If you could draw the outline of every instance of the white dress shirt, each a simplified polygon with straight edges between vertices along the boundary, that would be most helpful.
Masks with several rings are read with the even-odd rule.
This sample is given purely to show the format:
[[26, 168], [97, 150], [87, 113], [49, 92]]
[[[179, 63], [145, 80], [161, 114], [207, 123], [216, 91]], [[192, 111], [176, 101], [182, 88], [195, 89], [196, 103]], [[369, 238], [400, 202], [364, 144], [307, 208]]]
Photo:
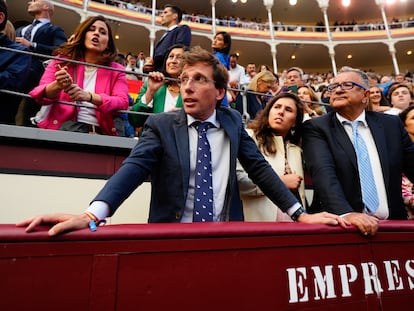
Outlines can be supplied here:
[[[379, 207], [373, 215], [380, 219], [387, 219], [389, 216], [388, 202], [382, 170], [377, 148], [371, 132], [365, 118], [365, 111], [363, 111], [361, 115], [354, 121], [360, 121], [358, 131], [366, 143], [372, 167], [374, 178], [375, 183], [377, 190], [379, 202]], [[343, 126], [352, 143], [352, 127], [343, 125], [344, 121], [351, 122], [351, 121], [346, 119], [337, 113], [336, 112], [336, 116], [340, 122]]]

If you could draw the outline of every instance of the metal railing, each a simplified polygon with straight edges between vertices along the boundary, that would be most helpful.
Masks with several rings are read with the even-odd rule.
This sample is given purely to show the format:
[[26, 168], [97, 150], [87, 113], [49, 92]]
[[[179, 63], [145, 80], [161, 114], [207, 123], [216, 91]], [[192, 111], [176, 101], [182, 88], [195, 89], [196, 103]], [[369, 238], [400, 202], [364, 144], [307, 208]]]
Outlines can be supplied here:
[[[146, 79], [150, 74], [142, 73], [138, 73], [134, 71], [89, 63], [60, 57], [41, 54], [29, 51], [18, 50], [0, 46], [0, 50], [29, 55], [48, 60], [53, 60], [72, 63], [109, 70], [120, 72], [124, 72], [126, 74], [132, 74]], [[248, 93], [260, 96], [271, 96], [267, 93], [259, 93], [248, 89], [246, 84], [242, 84], [237, 88], [226, 88], [229, 90], [239, 92], [242, 97], [242, 105], [243, 109], [242, 116], [243, 120], [246, 126], [250, 118], [250, 117], [247, 111], [247, 95]], [[72, 102], [61, 101], [57, 100], [54, 104], [59, 104], [92, 109], [98, 109], [94, 106], [90, 106], [90, 104], [84, 104], [78, 101]], [[24, 98], [31, 98], [30, 95], [22, 92], [4, 89], [0, 89], [0, 94], [7, 94]], [[153, 113], [143, 112], [139, 112], [128, 110], [117, 110], [113, 113], [122, 113], [140, 115], [150, 115]], [[320, 102], [302, 100], [302, 102], [307, 103], [326, 106], [326, 103]], [[165, 77], [165, 80], [178, 82], [180, 80], [168, 77]]]

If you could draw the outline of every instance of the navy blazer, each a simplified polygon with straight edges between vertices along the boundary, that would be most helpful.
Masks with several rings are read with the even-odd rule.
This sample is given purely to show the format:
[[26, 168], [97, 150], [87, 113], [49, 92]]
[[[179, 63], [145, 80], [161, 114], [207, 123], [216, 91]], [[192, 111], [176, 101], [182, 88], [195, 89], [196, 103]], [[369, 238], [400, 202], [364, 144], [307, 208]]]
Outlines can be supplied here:
[[[28, 71], [31, 61], [30, 55], [3, 50], [0, 50], [0, 89], [8, 89], [10, 90], [21, 91], [26, 82]], [[21, 98], [12, 94], [0, 93], [0, 105], [1, 109], [0, 118], [0, 123], [11, 124], [15, 124], [15, 118]], [[27, 51], [26, 47], [15, 43], [8, 39], [6, 35], [0, 32], [0, 46], [16, 50]]]
[[[248, 113], [250, 117], [250, 121], [254, 120], [259, 112], [263, 110], [266, 105], [266, 102], [261, 100], [259, 95], [259, 100], [254, 93], [247, 92], [246, 96], [247, 104], [247, 113]], [[238, 110], [242, 115], [243, 113], [243, 97], [241, 93], [239, 93], [236, 98], [235, 105], [235, 109]]]
[[[189, 141], [187, 117], [183, 109], [176, 111], [151, 115], [146, 121], [143, 134], [129, 156], [123, 163], [122, 167], [112, 176], [94, 200], [106, 202], [110, 206], [111, 216], [127, 197], [142, 183], [150, 176], [152, 185], [149, 222], [180, 222], [184, 211], [188, 191], [190, 175]], [[230, 140], [230, 172], [222, 216], [223, 221], [232, 220], [239, 221], [243, 220], [243, 210], [240, 198], [236, 174], [236, 163], [238, 159], [250, 177], [275, 204], [284, 211], [295, 204], [297, 200], [287, 188], [264, 158], [254, 142], [245, 130], [239, 113], [229, 108], [219, 107], [217, 111], [217, 118]]]
[[[53, 50], [54, 50], [67, 41], [66, 36], [62, 28], [54, 25], [50, 23], [47, 23], [38, 28], [34, 35], [32, 42], [37, 43], [36, 48], [30, 47], [30, 50], [33, 52], [48, 55], [52, 55]], [[37, 85], [44, 71], [42, 62], [46, 59], [35, 57], [33, 57], [29, 76], [32, 81], [32, 86], [28, 90]], [[16, 34], [17, 37], [21, 37], [24, 26], [17, 29]]]
[[169, 31], [162, 37], [160, 39], [156, 44], [154, 50], [153, 56], [154, 64], [154, 71], [162, 71], [164, 60], [166, 56], [167, 51], [172, 45], [180, 43], [188, 47], [190, 46], [192, 37], [191, 31], [188, 25], [180, 25]]
[[[343, 126], [336, 117], [335, 112], [331, 112], [324, 116], [310, 120], [304, 123], [303, 134], [303, 148], [306, 165], [311, 175], [316, 196], [320, 199], [321, 206], [317, 204], [311, 207], [311, 211], [323, 210], [340, 215], [351, 212], [362, 212], [364, 207], [359, 179], [356, 156], [352, 143]], [[375, 112], [366, 111], [366, 120], [376, 145], [378, 152], [387, 193], [389, 212], [389, 219], [406, 219], [407, 215], [402, 201], [401, 178], [403, 171], [409, 179], [414, 180], [414, 146], [398, 117]]]

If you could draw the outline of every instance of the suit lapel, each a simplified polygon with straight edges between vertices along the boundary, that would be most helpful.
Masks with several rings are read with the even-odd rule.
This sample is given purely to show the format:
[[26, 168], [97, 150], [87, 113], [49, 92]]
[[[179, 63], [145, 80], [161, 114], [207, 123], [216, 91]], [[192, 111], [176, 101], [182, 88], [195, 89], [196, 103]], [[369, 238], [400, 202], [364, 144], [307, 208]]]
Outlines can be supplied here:
[[332, 113], [332, 120], [331, 118], [332, 126], [331, 124], [332, 136], [334, 140], [335, 138], [337, 142], [340, 147], [341, 147], [348, 157], [356, 170], [358, 169], [356, 156], [354, 148], [352, 143], [350, 139], [343, 126], [336, 117], [335, 113]]
[[231, 203], [232, 190], [234, 190], [237, 180], [235, 179], [236, 173], [236, 160], [238, 156], [238, 152], [240, 143], [240, 135], [239, 131], [236, 131], [237, 125], [235, 127], [235, 122], [225, 110], [223, 110], [227, 108], [220, 109], [216, 109], [217, 115], [217, 119], [224, 130], [226, 134], [230, 141], [230, 160], [229, 167], [230, 169], [228, 181], [223, 209], [222, 214], [222, 221], [228, 221], [231, 217], [232, 212]]
[[[384, 138], [388, 135], [386, 135], [384, 127], [376, 115], [366, 112], [366, 119], [375, 143], [380, 161], [383, 173], [384, 180], [385, 182], [389, 180], [389, 165], [386, 164], [389, 162], [386, 142]], [[385, 184], [387, 190], [389, 185]]]
[[236, 159], [238, 154], [237, 153], [239, 143], [238, 138], [239, 138], [236, 134], [234, 130], [235, 129], [234, 125], [234, 121], [221, 109], [216, 109], [217, 113], [217, 118], [220, 123], [221, 127], [223, 127], [223, 128], [230, 140], [230, 159]]
[[182, 182], [184, 186], [184, 197], [187, 197], [190, 174], [189, 139], [187, 122], [187, 118], [185, 113], [182, 108], [177, 114], [173, 127], [175, 142], [178, 154], [179, 161], [181, 165], [182, 171]]
[[50, 23], [45, 23], [47, 24], [44, 24], [37, 29], [33, 37], [33, 42], [37, 42], [38, 41], [38, 37], [45, 35], [42, 33], [46, 31], [45, 30], [50, 26]]

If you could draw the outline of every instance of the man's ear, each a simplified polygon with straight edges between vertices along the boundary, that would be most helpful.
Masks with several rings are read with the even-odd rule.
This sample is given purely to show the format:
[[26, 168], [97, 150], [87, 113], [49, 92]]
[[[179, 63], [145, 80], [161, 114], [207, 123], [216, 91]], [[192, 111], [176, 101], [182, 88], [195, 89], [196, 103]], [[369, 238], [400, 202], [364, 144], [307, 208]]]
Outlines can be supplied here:
[[363, 100], [363, 103], [367, 105], [368, 105], [369, 99], [370, 91], [369, 89], [364, 91], [364, 96], [365, 96]]
[[178, 23], [178, 13], [174, 13], [175, 17], [175, 19]]
[[217, 93], [216, 100], [222, 100], [226, 94], [226, 90], [222, 88], [218, 89], [217, 88]]

